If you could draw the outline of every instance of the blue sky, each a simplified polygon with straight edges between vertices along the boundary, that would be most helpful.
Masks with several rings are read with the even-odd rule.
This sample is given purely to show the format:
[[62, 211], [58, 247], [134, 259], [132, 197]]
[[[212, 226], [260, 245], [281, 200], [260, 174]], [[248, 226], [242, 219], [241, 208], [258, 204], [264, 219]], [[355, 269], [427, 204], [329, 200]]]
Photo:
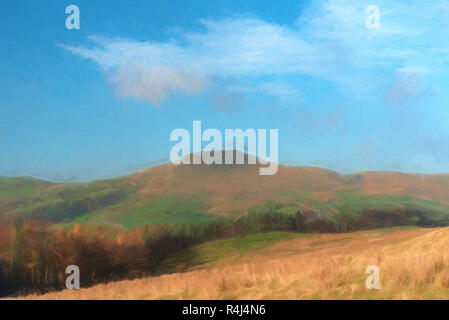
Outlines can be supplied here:
[[[449, 15], [449, 1], [355, 1], [343, 0], [262, 2], [258, 1], [70, 1], [53, 0], [31, 1], [20, 0], [3, 4], [0, 14], [0, 32], [2, 43], [0, 54], [0, 176], [32, 176], [59, 181], [82, 181], [120, 176], [168, 161], [171, 146], [170, 132], [177, 128], [191, 129], [193, 120], [201, 120], [204, 128], [279, 129], [279, 159], [281, 164], [319, 166], [346, 173], [370, 170], [388, 170], [425, 173], [445, 173], [449, 172]], [[65, 7], [76, 4], [81, 11], [81, 30], [65, 29]], [[365, 26], [367, 5], [377, 5], [380, 11], [380, 29], [369, 29]]]

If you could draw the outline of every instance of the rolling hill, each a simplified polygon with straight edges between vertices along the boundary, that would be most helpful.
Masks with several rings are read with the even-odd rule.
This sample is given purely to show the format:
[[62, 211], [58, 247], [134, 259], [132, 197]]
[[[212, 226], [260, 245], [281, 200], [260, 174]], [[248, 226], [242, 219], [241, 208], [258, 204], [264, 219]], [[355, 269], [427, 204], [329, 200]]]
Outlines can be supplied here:
[[288, 213], [302, 210], [315, 212], [318, 216], [336, 220], [354, 220], [366, 215], [370, 219], [385, 220], [392, 225], [412, 224], [425, 225], [449, 225], [449, 175], [429, 175], [392, 172], [368, 172], [346, 175], [321, 168], [281, 166], [275, 176], [259, 176], [258, 165], [180, 165], [166, 164], [121, 178], [85, 183], [74, 183], [60, 184], [29, 178], [0, 178], [0, 217], [24, 217], [48, 220], [64, 227], [82, 223], [125, 229], [151, 224], [172, 224], [207, 223], [217, 216], [239, 217], [251, 210], [264, 210], [269, 200], [278, 203], [277, 210]]

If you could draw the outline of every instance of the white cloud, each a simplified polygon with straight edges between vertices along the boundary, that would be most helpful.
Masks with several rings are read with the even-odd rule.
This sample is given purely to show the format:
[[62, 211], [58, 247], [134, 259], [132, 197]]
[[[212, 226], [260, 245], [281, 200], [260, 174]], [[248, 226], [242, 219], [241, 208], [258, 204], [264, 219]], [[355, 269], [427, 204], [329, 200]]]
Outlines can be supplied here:
[[[422, 71], [428, 69], [426, 57], [430, 56], [433, 66], [446, 63], [446, 55], [435, 52], [446, 52], [439, 40], [446, 39], [447, 32], [444, 27], [449, 25], [440, 14], [449, 12], [448, 3], [439, 1], [433, 3], [378, 1], [381, 15], [381, 26], [379, 30], [369, 30], [365, 27], [366, 7], [372, 1], [356, 1], [328, 0], [313, 3], [300, 17], [295, 28], [261, 20], [238, 17], [216, 20], [202, 20], [203, 32], [178, 32], [179, 43], [174, 39], [164, 42], [141, 42], [128, 39], [91, 37], [94, 47], [63, 46], [74, 53], [97, 62], [108, 74], [117, 91], [117, 96], [134, 96], [157, 104], [171, 93], [197, 94], [202, 90], [206, 82], [218, 77], [256, 77], [278, 75], [299, 74], [326, 80], [342, 88], [356, 92], [385, 86], [402, 70], [418, 64]], [[266, 94], [291, 96], [292, 90], [258, 83]]]
[[152, 103], [156, 105], [170, 94], [175, 92], [179, 92], [187, 94], [192, 94], [199, 93], [202, 89], [205, 83], [204, 78], [200, 75], [191, 72], [179, 71], [167, 66], [162, 65], [146, 66], [142, 63], [135, 63], [121, 66], [114, 75], [110, 76], [109, 81], [116, 86], [116, 94], [120, 97], [136, 97]]

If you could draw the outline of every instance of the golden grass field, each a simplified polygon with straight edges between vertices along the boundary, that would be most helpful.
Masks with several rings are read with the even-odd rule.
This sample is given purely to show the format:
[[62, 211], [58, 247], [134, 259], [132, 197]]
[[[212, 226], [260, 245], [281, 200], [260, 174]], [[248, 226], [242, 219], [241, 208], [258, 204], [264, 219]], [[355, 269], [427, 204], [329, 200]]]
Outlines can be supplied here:
[[[317, 234], [280, 241], [266, 248], [252, 251], [244, 255], [232, 256], [185, 272], [137, 280], [116, 282], [79, 290], [27, 296], [21, 299], [449, 299], [449, 228], [418, 229], [392, 229], [368, 231], [343, 234]], [[381, 290], [367, 290], [364, 282], [368, 276], [365, 272], [366, 267], [374, 264], [380, 268], [381, 282]]]

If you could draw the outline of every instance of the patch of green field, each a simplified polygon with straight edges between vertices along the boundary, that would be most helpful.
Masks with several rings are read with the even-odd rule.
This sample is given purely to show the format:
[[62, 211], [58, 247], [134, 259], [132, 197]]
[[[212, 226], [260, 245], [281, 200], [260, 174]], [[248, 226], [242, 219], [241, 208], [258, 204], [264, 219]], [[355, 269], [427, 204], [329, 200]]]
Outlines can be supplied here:
[[431, 211], [441, 211], [448, 212], [448, 207], [435, 200], [426, 200], [404, 195], [387, 195], [383, 194], [367, 195], [356, 189], [357, 190], [349, 190], [341, 191], [338, 197], [328, 202], [328, 204], [339, 210], [350, 212], [359, 212], [365, 209], [388, 210], [392, 210], [404, 207], [411, 209], [425, 209]]
[[286, 194], [284, 195], [295, 201], [298, 201], [308, 205], [318, 211], [325, 213], [332, 213], [331, 207], [346, 214], [355, 215], [367, 209], [372, 209], [390, 211], [401, 208], [425, 210], [447, 214], [449, 213], [449, 207], [441, 203], [437, 200], [428, 200], [406, 195], [364, 194], [360, 188], [347, 190], [340, 191], [336, 197], [326, 202], [322, 202], [314, 200], [314, 196], [312, 192], [308, 193], [294, 194]]
[[221, 240], [212, 241], [200, 244], [178, 252], [166, 259], [160, 266], [158, 270], [158, 274], [168, 273], [181, 272], [197, 266], [202, 266], [221, 259], [237, 255], [243, 255], [255, 250], [263, 249], [281, 240], [290, 239], [296, 237], [307, 236], [303, 234], [284, 232], [273, 232], [248, 235], [244, 237], [239, 237]]
[[52, 185], [51, 183], [47, 182], [40, 181], [36, 179], [30, 178], [10, 178], [0, 177], [0, 198], [4, 199], [9, 197], [29, 195], [39, 187], [46, 187]]
[[142, 198], [134, 197], [119, 203], [119, 204], [91, 212], [81, 216], [68, 223], [60, 224], [59, 227], [71, 227], [76, 224], [90, 224], [121, 228], [128, 230], [140, 226], [155, 224], [166, 224], [178, 226], [184, 225], [208, 223], [214, 219], [212, 216], [206, 214], [208, 207], [205, 203], [205, 196], [200, 194], [190, 196], [172, 195], [154, 198]]
[[46, 197], [45, 190], [53, 185], [50, 183], [31, 178], [8, 178], [0, 177], [0, 211], [14, 211], [12, 210], [23, 208], [37, 201], [43, 201]]
[[182, 225], [204, 223], [210, 222], [214, 217], [206, 215], [207, 207], [202, 201], [202, 196], [191, 196], [169, 195], [170, 196], [165, 196], [141, 205], [114, 217], [111, 221], [123, 225], [127, 230], [137, 226], [152, 224], [163, 224]]
[[360, 217], [363, 211], [372, 209], [381, 211], [392, 212], [399, 209], [404, 208], [408, 210], [418, 210], [427, 212], [429, 219], [436, 222], [440, 221], [446, 221], [449, 213], [449, 207], [435, 200], [427, 200], [405, 195], [387, 195], [381, 194], [369, 195], [363, 194], [360, 190], [354, 189], [356, 190], [349, 190], [341, 191], [338, 197], [329, 201], [328, 204], [340, 212], [332, 217], [334, 221], [351, 220], [355, 220]]

